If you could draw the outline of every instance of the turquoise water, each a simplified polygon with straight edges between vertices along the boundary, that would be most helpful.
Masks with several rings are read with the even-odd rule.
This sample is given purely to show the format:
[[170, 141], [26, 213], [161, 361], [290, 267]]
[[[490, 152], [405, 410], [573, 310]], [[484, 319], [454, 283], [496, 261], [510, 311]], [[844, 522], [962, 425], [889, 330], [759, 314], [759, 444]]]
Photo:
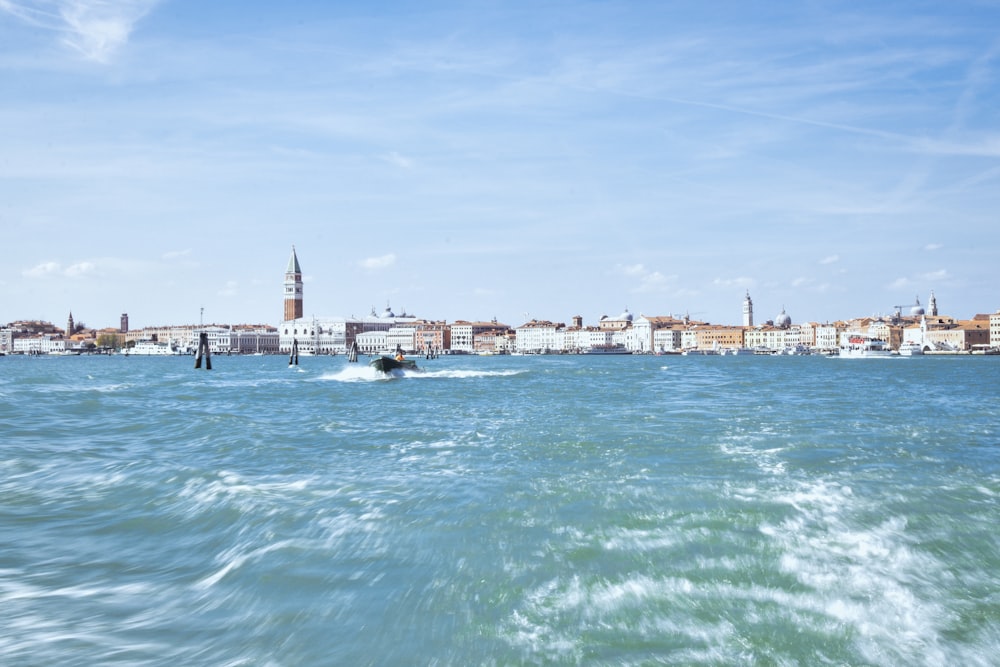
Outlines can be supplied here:
[[0, 665], [71, 665], [997, 665], [1000, 638], [1000, 357], [844, 360], [815, 357], [645, 357], [454, 357], [422, 362], [427, 372], [386, 379], [341, 358], [304, 358], [296, 370], [281, 357], [213, 357], [213, 371], [194, 370], [192, 358], [0, 358]]

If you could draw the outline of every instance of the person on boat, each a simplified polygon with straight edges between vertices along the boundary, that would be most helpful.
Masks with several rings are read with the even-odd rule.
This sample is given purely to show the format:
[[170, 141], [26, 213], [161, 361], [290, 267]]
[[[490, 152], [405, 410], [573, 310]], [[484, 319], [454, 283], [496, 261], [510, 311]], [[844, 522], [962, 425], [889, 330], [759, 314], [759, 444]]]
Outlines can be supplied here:
[[402, 362], [404, 360], [404, 356], [401, 350], [398, 350], [396, 355], [395, 357], [396, 361]]

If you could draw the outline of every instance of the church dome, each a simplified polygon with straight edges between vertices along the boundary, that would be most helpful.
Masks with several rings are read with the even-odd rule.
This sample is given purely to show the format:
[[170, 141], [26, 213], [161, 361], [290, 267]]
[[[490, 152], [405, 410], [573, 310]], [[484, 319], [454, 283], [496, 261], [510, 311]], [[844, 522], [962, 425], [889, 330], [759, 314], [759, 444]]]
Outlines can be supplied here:
[[783, 309], [781, 313], [775, 318], [775, 325], [779, 327], [784, 328], [790, 327], [792, 323], [792, 319]]
[[629, 312], [627, 308], [625, 310], [618, 318], [619, 321], [626, 321], [631, 322], [633, 319], [633, 315]]
[[918, 304], [912, 307], [910, 311], [911, 316], [920, 316], [925, 314], [924, 308]]

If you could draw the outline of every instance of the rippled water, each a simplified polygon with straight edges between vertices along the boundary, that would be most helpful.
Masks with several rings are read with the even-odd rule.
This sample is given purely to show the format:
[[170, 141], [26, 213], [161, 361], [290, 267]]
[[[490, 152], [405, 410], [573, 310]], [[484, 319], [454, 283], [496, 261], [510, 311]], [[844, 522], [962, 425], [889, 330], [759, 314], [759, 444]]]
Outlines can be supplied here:
[[386, 379], [341, 358], [305, 358], [291, 370], [283, 357], [215, 357], [212, 371], [196, 370], [188, 358], [5, 358], [0, 363], [0, 665], [262, 665], [643, 665], [996, 665], [1000, 647], [1000, 358], [964, 357], [864, 360], [738, 357], [456, 357], [422, 362], [427, 372]]

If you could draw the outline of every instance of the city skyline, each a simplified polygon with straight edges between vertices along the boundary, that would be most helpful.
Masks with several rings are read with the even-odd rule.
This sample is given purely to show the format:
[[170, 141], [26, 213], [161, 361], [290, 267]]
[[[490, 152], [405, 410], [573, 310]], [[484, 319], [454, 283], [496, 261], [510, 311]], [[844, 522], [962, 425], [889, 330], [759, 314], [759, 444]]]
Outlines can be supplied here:
[[5, 89], [3, 158], [0, 162], [0, 322], [34, 318], [62, 323], [70, 311], [90, 327], [114, 326], [126, 311], [133, 327], [205, 321], [279, 323], [283, 269], [293, 242], [302, 260], [306, 316], [363, 316], [386, 305], [432, 319], [500, 320], [513, 326], [531, 318], [596, 323], [603, 314], [683, 315], [720, 324], [739, 324], [744, 291], [752, 292], [757, 323], [786, 311], [797, 323], [882, 315], [935, 293], [942, 312], [961, 319], [1000, 308], [993, 269], [1000, 263], [1000, 131], [997, 127], [1000, 6], [971, 2], [936, 4], [873, 3], [851, 11], [829, 7], [607, 3], [385, 3], [375, 7], [305, 2], [285, 11], [257, 2], [207, 8], [191, 2], [0, 1], [0, 81]]

